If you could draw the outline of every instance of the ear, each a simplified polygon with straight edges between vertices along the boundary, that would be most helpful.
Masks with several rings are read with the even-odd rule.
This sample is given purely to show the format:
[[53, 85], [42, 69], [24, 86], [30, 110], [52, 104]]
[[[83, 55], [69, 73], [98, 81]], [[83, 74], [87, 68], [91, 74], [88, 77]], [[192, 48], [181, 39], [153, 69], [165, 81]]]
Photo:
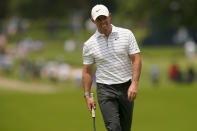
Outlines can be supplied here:
[[110, 12], [108, 17], [111, 19], [112, 15]]
[[95, 25], [95, 22], [92, 17], [91, 20]]

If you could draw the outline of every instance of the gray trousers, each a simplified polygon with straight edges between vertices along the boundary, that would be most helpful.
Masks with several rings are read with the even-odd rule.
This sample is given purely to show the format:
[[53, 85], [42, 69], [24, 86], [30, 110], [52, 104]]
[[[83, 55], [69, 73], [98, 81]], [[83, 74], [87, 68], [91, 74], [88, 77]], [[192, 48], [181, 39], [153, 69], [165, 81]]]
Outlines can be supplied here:
[[134, 103], [133, 101], [131, 102], [128, 101], [128, 96], [127, 92], [129, 87], [131, 83], [131, 81], [128, 81], [128, 82], [120, 84], [108, 85], [100, 83], [97, 83], [97, 93], [98, 101], [103, 117], [105, 124], [106, 127], [108, 131], [129, 131], [131, 130], [132, 118]]

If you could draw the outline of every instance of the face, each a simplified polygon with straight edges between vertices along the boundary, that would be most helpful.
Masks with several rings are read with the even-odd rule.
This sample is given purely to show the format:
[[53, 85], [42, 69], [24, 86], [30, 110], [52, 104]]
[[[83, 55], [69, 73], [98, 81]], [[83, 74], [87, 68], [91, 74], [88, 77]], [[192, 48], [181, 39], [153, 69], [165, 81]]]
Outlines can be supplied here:
[[110, 12], [108, 17], [102, 15], [98, 17], [97, 18], [94, 22], [93, 18], [92, 21], [95, 25], [96, 24], [97, 27], [100, 32], [103, 33], [110, 29], [111, 25], [111, 15]]

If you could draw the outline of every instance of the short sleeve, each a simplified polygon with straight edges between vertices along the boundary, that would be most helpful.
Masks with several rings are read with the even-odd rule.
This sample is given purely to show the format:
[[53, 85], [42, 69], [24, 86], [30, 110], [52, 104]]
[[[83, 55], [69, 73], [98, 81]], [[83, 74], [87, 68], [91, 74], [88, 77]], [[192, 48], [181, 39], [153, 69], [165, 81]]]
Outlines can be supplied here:
[[84, 43], [83, 50], [83, 63], [84, 65], [93, 64], [94, 63], [94, 59], [92, 55], [91, 51], [87, 45], [85, 44]]
[[129, 35], [129, 54], [132, 55], [130, 54], [135, 54], [140, 52], [140, 50], [138, 46], [137, 42], [132, 32], [130, 30]]

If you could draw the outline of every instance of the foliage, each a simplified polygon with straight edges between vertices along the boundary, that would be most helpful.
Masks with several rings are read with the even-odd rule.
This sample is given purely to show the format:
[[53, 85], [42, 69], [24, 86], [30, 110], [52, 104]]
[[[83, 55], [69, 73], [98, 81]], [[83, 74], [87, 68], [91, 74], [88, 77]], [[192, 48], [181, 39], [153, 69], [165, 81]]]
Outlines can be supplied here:
[[124, 21], [129, 21], [130, 24], [146, 27], [156, 28], [163, 29], [172, 29], [172, 28], [176, 29], [181, 26], [185, 26], [192, 29], [197, 27], [197, 18], [193, 16], [196, 11], [197, 0], [194, 0], [153, 0], [122, 0], [124, 1], [118, 0], [83, 0], [83, 3], [79, 0], [74, 0], [70, 2], [63, 0], [54, 0], [56, 1], [48, 0], [42, 0], [38, 1], [30, 0], [2, 0], [1, 4], [0, 13], [0, 18], [5, 18], [13, 15], [17, 15], [28, 18], [48, 18], [52, 17], [59, 18], [65, 18], [69, 19], [69, 18], [75, 10], [81, 12], [84, 18], [90, 18], [90, 13], [91, 7], [97, 3], [102, 3], [109, 7], [110, 12], [114, 13], [114, 15], [119, 22], [124, 24]]
[[193, 0], [186, 1], [184, 0], [159, 0], [161, 1], [155, 0], [148, 0], [150, 1], [144, 0], [125, 0], [123, 1], [119, 1], [118, 11], [121, 18], [129, 19], [134, 21], [138, 23], [143, 26], [143, 25], [147, 26], [148, 25], [152, 26], [156, 28], [177, 28], [181, 26], [192, 27], [193, 27], [197, 28], [197, 18], [194, 17], [194, 12], [196, 11], [196, 7], [197, 1]]

